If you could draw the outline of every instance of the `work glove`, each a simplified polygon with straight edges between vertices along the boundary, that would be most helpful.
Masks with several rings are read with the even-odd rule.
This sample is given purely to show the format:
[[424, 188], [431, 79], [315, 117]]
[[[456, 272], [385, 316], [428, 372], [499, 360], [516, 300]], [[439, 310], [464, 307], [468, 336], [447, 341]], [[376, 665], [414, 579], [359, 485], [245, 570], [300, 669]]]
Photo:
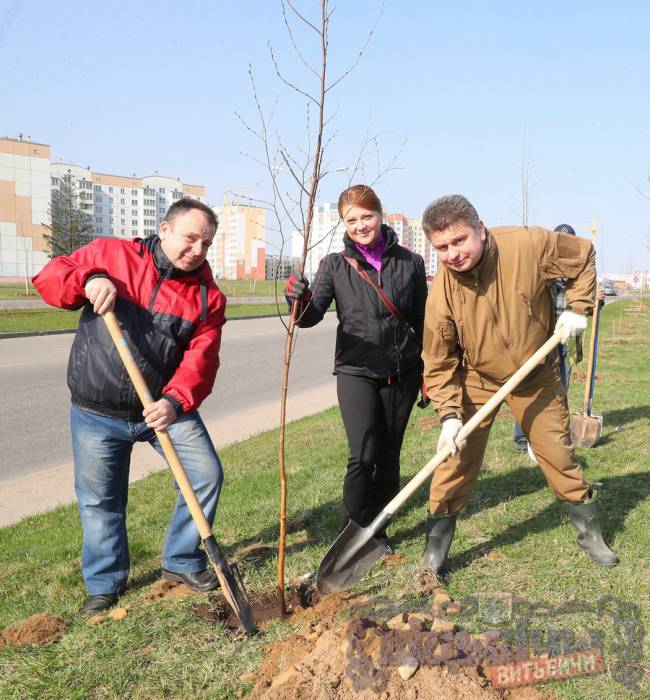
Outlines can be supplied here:
[[587, 320], [585, 316], [566, 310], [561, 313], [556, 322], [555, 331], [562, 330], [562, 337], [561, 342], [566, 343], [568, 338], [577, 336], [586, 330]]
[[452, 455], [456, 454], [458, 450], [458, 446], [455, 441], [457, 436], [463, 425], [462, 421], [457, 418], [448, 418], [442, 423], [442, 427], [439, 439], [437, 445], [437, 450], [440, 451], [445, 446], [449, 447]]
[[302, 298], [308, 290], [309, 282], [302, 272], [299, 270], [294, 270], [287, 282], [284, 289], [285, 295], [289, 300], [298, 300]]

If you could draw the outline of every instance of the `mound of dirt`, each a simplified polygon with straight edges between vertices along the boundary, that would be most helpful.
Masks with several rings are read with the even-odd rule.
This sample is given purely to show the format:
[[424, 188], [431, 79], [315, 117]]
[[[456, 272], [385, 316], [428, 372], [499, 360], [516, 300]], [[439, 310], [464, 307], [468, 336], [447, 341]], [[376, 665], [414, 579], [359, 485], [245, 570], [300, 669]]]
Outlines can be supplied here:
[[[254, 700], [303, 700], [307, 698], [318, 700], [355, 700], [435, 698], [439, 700], [549, 700], [554, 695], [531, 686], [503, 691], [492, 687], [482, 662], [459, 664], [454, 659], [462, 637], [465, 648], [486, 649], [486, 645], [505, 659], [516, 654], [496, 629], [475, 638], [459, 630], [456, 623], [436, 618], [436, 607], [443, 605], [449, 615], [460, 605], [451, 600], [437, 580], [414, 581], [414, 589], [431, 596], [431, 610], [397, 613], [389, 606], [376, 611], [372, 599], [344, 593], [313, 601], [313, 605], [294, 612], [291, 621], [301, 623], [298, 632], [267, 647], [267, 654], [257, 674], [248, 673], [241, 677], [241, 683], [255, 683], [250, 698]], [[421, 652], [432, 639], [436, 640], [425, 655]]]
[[39, 613], [8, 626], [0, 634], [0, 647], [5, 646], [30, 645], [38, 646], [51, 643], [59, 640], [65, 631], [65, 625], [62, 617], [43, 613]]
[[199, 596], [203, 594], [193, 591], [181, 583], [159, 579], [143, 597], [144, 600], [172, 599], [174, 598]]

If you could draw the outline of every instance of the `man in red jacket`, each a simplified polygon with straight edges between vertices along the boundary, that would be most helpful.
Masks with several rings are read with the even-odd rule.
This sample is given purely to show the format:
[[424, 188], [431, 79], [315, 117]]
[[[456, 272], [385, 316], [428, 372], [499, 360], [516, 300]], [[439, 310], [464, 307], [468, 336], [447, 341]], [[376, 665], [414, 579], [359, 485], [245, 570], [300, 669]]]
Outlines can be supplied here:
[[[220, 460], [197, 410], [212, 389], [219, 364], [221, 328], [225, 320], [225, 298], [216, 285], [205, 257], [219, 224], [213, 211], [203, 203], [184, 198], [171, 205], [157, 235], [144, 239], [99, 238], [70, 254], [53, 258], [32, 281], [45, 301], [54, 306], [69, 309], [83, 308], [69, 360], [68, 381], [72, 399], [71, 422], [76, 491], [83, 530], [82, 571], [89, 595], [80, 612], [95, 612], [112, 607], [125, 589], [130, 567], [126, 523], [130, 455], [135, 442], [148, 442], [162, 455], [155, 431], [167, 428], [209, 522], [213, 522], [223, 477]], [[210, 591], [218, 585], [216, 575], [206, 567], [206, 556], [199, 547], [200, 537], [180, 492], [163, 547], [162, 574], [165, 579], [182, 582], [195, 591]], [[114, 309], [155, 402], [144, 410], [100, 314]]]

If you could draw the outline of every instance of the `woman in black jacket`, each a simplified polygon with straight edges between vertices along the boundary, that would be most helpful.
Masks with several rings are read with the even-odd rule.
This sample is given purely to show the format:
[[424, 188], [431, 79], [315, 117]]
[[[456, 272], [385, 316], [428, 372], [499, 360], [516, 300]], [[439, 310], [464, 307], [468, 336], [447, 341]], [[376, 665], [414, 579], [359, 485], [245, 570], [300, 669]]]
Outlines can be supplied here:
[[[346, 228], [344, 252], [328, 254], [321, 262], [311, 290], [308, 281], [301, 272], [295, 270], [284, 289], [289, 301], [300, 300], [299, 326], [304, 328], [317, 325], [334, 299], [339, 322], [335, 355], [338, 400], [349, 444], [349, 458], [343, 488], [343, 527], [350, 519], [362, 526], [368, 525], [378, 513], [399, 491], [400, 451], [409, 416], [421, 385], [421, 346], [427, 287], [423, 258], [399, 245], [394, 231], [382, 222], [382, 206], [375, 192], [369, 186], [357, 185], [344, 190], [339, 197], [338, 210]], [[385, 541], [386, 532], [376, 534]], [[389, 299], [383, 300], [380, 291]]]

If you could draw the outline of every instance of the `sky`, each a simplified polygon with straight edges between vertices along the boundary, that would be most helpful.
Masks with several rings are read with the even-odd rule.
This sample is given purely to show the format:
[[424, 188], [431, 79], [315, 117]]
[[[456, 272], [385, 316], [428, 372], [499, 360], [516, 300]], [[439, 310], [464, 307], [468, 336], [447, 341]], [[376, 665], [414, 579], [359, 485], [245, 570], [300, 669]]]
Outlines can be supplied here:
[[[322, 183], [319, 201], [335, 200], [350, 180], [373, 185], [386, 210], [418, 219], [430, 200], [453, 191], [467, 195], [488, 226], [522, 223], [522, 170], [528, 172], [528, 223], [550, 227], [570, 222], [582, 236], [598, 217], [598, 273], [630, 272], [650, 267], [650, 116], [650, 3], [644, 0], [601, 1], [450, 2], [403, 0], [332, 0], [327, 71], [333, 80], [353, 64], [374, 25], [373, 34], [355, 69], [327, 94], [326, 169], [332, 171]], [[206, 187], [210, 204], [221, 204], [227, 191], [267, 199], [271, 190], [269, 172], [259, 165], [264, 149], [255, 134], [259, 121], [248, 70], [251, 65], [262, 112], [270, 122], [271, 143], [278, 136], [302, 164], [307, 142], [306, 99], [281, 82], [274, 71], [268, 48], [271, 44], [283, 75], [314, 95], [317, 83], [293, 50], [282, 16], [280, 0], [109, 2], [30, 0], [0, 0], [0, 136], [24, 135], [52, 147], [52, 161], [72, 162], [106, 174], [147, 176], [156, 172]], [[319, 49], [314, 32], [295, 26], [295, 40], [305, 60], [319, 62]], [[308, 18], [319, 19], [319, 3], [314, 0], [295, 0], [296, 7]], [[362, 172], [353, 173], [363, 141], [369, 142]], [[286, 169], [278, 176], [283, 190], [295, 197]]]

